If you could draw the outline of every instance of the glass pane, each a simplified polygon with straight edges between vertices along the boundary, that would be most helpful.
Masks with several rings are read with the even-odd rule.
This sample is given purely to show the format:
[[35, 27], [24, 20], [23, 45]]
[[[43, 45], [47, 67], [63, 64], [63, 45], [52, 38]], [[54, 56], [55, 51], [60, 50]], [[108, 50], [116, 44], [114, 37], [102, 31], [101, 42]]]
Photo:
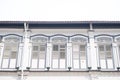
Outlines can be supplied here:
[[32, 59], [32, 63], [31, 67], [33, 68], [37, 68], [37, 67], [38, 63], [37, 65], [38, 61], [37, 59]]
[[80, 51], [85, 51], [85, 45], [80, 45]]
[[100, 62], [101, 68], [105, 68], [104, 69], [106, 68], [106, 63], [105, 59], [101, 59]]
[[84, 68], [82, 69], [86, 68], [86, 61], [87, 60], [83, 59], [79, 62], [81, 62], [81, 68]]
[[60, 59], [60, 68], [65, 68], [65, 59]]
[[65, 49], [60, 49], [61, 52], [65, 52]]
[[15, 68], [16, 63], [16, 59], [10, 59], [10, 68]]
[[38, 46], [33, 46], [33, 51], [38, 51]]
[[54, 62], [52, 64], [52, 68], [58, 68], [58, 59], [55, 59], [51, 62]]
[[59, 57], [59, 53], [58, 52], [54, 52], [53, 54], [52, 52], [52, 58], [54, 59], [58, 59]]
[[106, 55], [107, 59], [111, 59], [112, 57], [112, 56], [111, 52], [106, 52]]
[[9, 59], [10, 53], [10, 51], [4, 51], [3, 58], [5, 59]]
[[60, 48], [65, 48], [65, 45], [60, 45]]
[[40, 45], [40, 51], [45, 51], [46, 50], [46, 46], [44, 45]]
[[73, 59], [73, 67], [77, 69], [79, 69], [79, 59], [75, 59], [74, 61]]
[[105, 54], [106, 53], [102, 52], [100, 54], [99, 52], [100, 58], [101, 59], [105, 59]]
[[113, 60], [111, 59], [107, 59], [108, 68], [113, 68]]
[[80, 59], [86, 59], [86, 55], [85, 52], [80, 52]]
[[39, 53], [39, 59], [45, 59], [45, 53]]
[[9, 44], [5, 44], [5, 46], [4, 50], [6, 51], [10, 51], [11, 49], [12, 44], [10, 47]]
[[11, 53], [11, 57], [12, 59], [16, 59], [17, 55], [16, 57], [17, 53], [16, 51], [12, 51]]
[[106, 51], [111, 51], [111, 45], [106, 45]]
[[58, 51], [58, 45], [53, 45], [53, 51]]
[[36, 58], [34, 59], [38, 58], [38, 52], [33, 52], [32, 54], [32, 58]]
[[65, 52], [60, 52], [60, 57], [61, 59], [65, 59]]
[[73, 59], [79, 59], [79, 53], [77, 52], [73, 52]]
[[3, 68], [8, 68], [9, 63], [9, 59], [3, 59], [2, 69]]
[[75, 51], [79, 52], [79, 45], [73, 45], [73, 51]]
[[45, 66], [45, 60], [44, 59], [40, 59], [39, 62], [39, 68], [44, 68]]
[[104, 45], [99, 45], [99, 51], [104, 51]]

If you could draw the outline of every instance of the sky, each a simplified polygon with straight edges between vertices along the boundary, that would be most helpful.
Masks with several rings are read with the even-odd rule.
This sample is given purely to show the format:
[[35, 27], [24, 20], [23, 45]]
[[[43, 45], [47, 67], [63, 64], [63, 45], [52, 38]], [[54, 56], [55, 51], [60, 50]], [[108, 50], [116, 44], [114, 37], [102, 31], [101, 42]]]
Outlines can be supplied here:
[[0, 0], [0, 21], [120, 21], [120, 0]]

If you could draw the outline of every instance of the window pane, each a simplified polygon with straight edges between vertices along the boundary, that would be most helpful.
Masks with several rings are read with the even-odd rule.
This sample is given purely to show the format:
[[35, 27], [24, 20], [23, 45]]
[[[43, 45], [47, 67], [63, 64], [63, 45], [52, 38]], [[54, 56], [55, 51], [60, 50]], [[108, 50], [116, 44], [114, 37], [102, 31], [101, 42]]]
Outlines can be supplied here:
[[40, 51], [45, 51], [46, 46], [44, 45], [40, 45]]
[[60, 45], [60, 48], [65, 48], [65, 45]]
[[52, 52], [52, 58], [54, 59], [58, 59], [59, 57], [59, 53], [58, 52], [54, 52], [53, 54]]
[[14, 59], [16, 58], [17, 51], [12, 51], [11, 54], [11, 58]]
[[33, 46], [33, 51], [38, 51], [38, 46]]
[[99, 45], [99, 51], [104, 51], [104, 45]]
[[38, 52], [33, 52], [32, 54], [32, 58], [36, 58], [34, 59], [38, 58]]
[[111, 45], [106, 45], [106, 51], [111, 51]]
[[106, 53], [102, 52], [98, 54], [100, 54], [100, 59], [105, 59], [105, 54]]
[[86, 59], [86, 55], [85, 52], [80, 52], [80, 58], [82, 59]]
[[45, 59], [45, 53], [39, 53], [39, 59]]
[[106, 52], [106, 55], [107, 59], [111, 59], [112, 57], [112, 56], [111, 52]]
[[4, 51], [3, 58], [5, 59], [9, 59], [10, 52], [8, 51]]
[[85, 45], [80, 45], [80, 51], [85, 51]]
[[73, 45], [73, 51], [77, 51], [78, 53], [79, 49], [79, 45]]
[[79, 53], [77, 52], [73, 52], [73, 58], [75, 59], [79, 59]]
[[53, 45], [53, 51], [58, 51], [58, 45]]
[[61, 59], [65, 59], [65, 52], [60, 52], [60, 57]]

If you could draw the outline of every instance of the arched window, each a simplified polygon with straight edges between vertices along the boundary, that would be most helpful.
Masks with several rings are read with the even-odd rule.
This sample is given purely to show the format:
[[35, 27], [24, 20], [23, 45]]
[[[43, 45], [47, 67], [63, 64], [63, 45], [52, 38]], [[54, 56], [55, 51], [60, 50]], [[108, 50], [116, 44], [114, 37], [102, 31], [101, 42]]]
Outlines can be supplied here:
[[96, 41], [98, 45], [98, 49], [99, 61], [99, 66], [103, 69], [110, 69], [114, 68], [113, 62], [113, 58], [112, 47], [112, 38], [107, 36], [100, 36], [96, 38]]
[[16, 66], [18, 55], [19, 49], [19, 45], [21, 41], [21, 37], [13, 35], [9, 35], [4, 37], [3, 38], [4, 47], [2, 57], [1, 68], [6, 69], [12, 69], [16, 68]]
[[66, 47], [67, 39], [65, 37], [61, 36], [56, 36], [52, 38], [51, 37], [52, 45], [52, 68], [55, 69], [55, 68], [58, 69], [65, 69], [66, 67]]
[[40, 69], [45, 68], [45, 64], [46, 60], [45, 62], [46, 56], [47, 42], [47, 37], [41, 36], [36, 36], [32, 37], [32, 51], [31, 64], [31, 68]]
[[118, 57], [118, 67], [120, 67], [120, 36], [118, 37], [116, 37], [117, 48], [118, 54], [117, 59]]
[[87, 45], [88, 39], [86, 37], [80, 36], [75, 36], [71, 38], [72, 46], [72, 59], [73, 69], [86, 69], [87, 67]]

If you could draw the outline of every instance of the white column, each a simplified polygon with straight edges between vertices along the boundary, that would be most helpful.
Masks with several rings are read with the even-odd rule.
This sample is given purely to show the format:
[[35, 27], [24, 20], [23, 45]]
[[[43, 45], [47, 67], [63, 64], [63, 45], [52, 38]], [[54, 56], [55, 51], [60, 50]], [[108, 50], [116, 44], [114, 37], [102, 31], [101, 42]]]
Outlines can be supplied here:
[[69, 67], [70, 68], [71, 67], [72, 69], [72, 43], [68, 42], [70, 43], [67, 43], [67, 69]]
[[99, 67], [101, 67], [99, 57], [100, 59], [100, 56], [98, 52], [98, 47], [97, 43], [95, 43], [95, 47], [96, 57], [97, 61], [96, 59], [97, 63], [97, 67], [101, 68]]
[[90, 50], [90, 45], [91, 44], [87, 43], [87, 53], [86, 51], [87, 55], [87, 59], [88, 63], [87, 61], [88, 65], [87, 67], [91, 67], [91, 59], [90, 55], [91, 57]]
[[90, 49], [89, 55], [91, 56], [87, 56], [91, 58], [91, 64], [92, 70], [96, 70], [97, 68], [97, 60], [96, 56], [95, 45], [94, 36], [94, 32], [94, 31], [92, 30], [88, 31], [89, 37]]
[[118, 59], [117, 55], [118, 57], [117, 52], [117, 44], [116, 43], [112, 43], [113, 51], [112, 53], [113, 57], [114, 64], [113, 64], [115, 68], [115, 70], [118, 66], [118, 62], [117, 59]]
[[29, 56], [29, 39], [30, 33], [28, 29], [28, 24], [26, 23], [24, 23], [24, 31], [23, 44], [23, 51], [21, 61], [21, 80], [24, 80], [24, 69], [25, 71], [27, 66], [28, 68]]
[[28, 45], [29, 45], [28, 48], [28, 66], [26, 67], [30, 68], [31, 64], [32, 54], [32, 43], [29, 42]]
[[3, 52], [4, 44], [2, 43], [0, 43], [0, 67], [1, 69], [1, 64]]
[[23, 48], [22, 61], [22, 69], [26, 69], [26, 68], [28, 65], [29, 53], [29, 36], [27, 31], [25, 31], [24, 34], [24, 38], [23, 43], [24, 41]]
[[46, 57], [46, 67], [49, 68], [51, 67], [51, 63], [52, 51], [52, 43], [48, 42], [47, 44], [47, 48]]
[[116, 57], [117, 55], [117, 63], [118, 65], [116, 66], [120, 68], [120, 54], [119, 45], [117, 45], [116, 49], [117, 47], [117, 50], [116, 55], [117, 53]]
[[17, 61], [17, 66], [16, 67], [22, 68], [20, 66], [22, 58], [21, 56], [22, 56], [23, 47], [23, 43], [20, 43], [19, 45], [19, 49]]

